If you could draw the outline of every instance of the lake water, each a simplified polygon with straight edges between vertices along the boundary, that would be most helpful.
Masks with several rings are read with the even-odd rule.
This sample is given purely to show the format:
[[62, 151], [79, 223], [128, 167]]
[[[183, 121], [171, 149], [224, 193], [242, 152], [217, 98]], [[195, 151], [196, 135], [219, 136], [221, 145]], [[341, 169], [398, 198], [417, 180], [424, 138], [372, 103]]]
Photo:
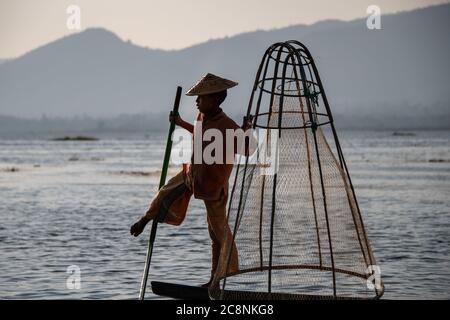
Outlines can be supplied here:
[[[143, 214], [152, 195], [156, 192], [166, 135], [157, 134], [146, 137], [79, 142], [75, 141], [60, 142], [44, 140], [0, 140], [0, 299], [134, 299], [138, 297], [149, 232], [148, 228], [138, 239], [129, 235], [129, 226]], [[356, 190], [366, 228], [386, 286], [385, 299], [450, 299], [450, 131], [418, 131], [411, 135], [393, 135], [391, 131], [344, 131], [339, 134], [344, 153]], [[208, 281], [210, 264], [210, 242], [207, 230], [205, 212], [202, 202], [193, 200], [185, 222], [179, 227], [163, 225], [159, 227], [149, 279], [198, 284]], [[77, 266], [81, 273], [80, 290], [71, 290], [66, 287], [68, 266]], [[147, 292], [147, 299], [156, 299], [149, 286]], [[176, 172], [177, 168], [172, 166], [170, 173]]]

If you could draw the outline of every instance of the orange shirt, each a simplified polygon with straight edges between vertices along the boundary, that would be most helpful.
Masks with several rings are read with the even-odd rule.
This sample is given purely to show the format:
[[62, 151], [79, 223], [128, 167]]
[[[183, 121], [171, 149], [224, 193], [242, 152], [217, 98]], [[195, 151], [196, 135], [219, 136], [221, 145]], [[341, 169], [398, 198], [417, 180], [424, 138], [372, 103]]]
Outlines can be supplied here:
[[[204, 118], [200, 117], [196, 120], [202, 122], [202, 137], [206, 130], [211, 129], [217, 129], [222, 133], [223, 149], [223, 156], [222, 163], [218, 163], [206, 164], [203, 158], [203, 152], [208, 145], [215, 141], [202, 141], [202, 152], [201, 163], [194, 163], [194, 150], [192, 157], [191, 165], [189, 169], [189, 175], [192, 184], [194, 196], [196, 198], [206, 200], [216, 200], [220, 199], [222, 192], [226, 195], [228, 194], [228, 180], [233, 168], [233, 163], [226, 163], [226, 151], [227, 147], [226, 138], [226, 129], [231, 129], [235, 130], [241, 127], [238, 125], [221, 110], [218, 113], [210, 118]], [[196, 127], [198, 130], [198, 122], [194, 129], [194, 144], [195, 146], [196, 132]], [[236, 152], [236, 145], [233, 154], [233, 159]]]

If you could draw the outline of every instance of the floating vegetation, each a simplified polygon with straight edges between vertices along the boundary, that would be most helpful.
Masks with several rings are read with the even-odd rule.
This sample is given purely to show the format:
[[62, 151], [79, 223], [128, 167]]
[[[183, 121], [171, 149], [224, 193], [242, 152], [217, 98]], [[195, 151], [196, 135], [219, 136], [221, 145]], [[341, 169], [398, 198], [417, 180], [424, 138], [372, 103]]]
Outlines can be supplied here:
[[104, 158], [100, 157], [95, 157], [81, 158], [76, 155], [72, 155], [68, 160], [69, 161], [104, 161]]
[[121, 171], [113, 172], [113, 174], [125, 175], [138, 176], [159, 176], [161, 172], [159, 170], [155, 171], [133, 171], [119, 170]]
[[428, 162], [433, 163], [450, 163], [450, 159], [429, 159]]
[[99, 139], [95, 137], [87, 136], [67, 136], [63, 137], [60, 137], [51, 139], [51, 141], [98, 141]]
[[416, 136], [416, 134], [411, 132], [404, 132], [400, 131], [396, 131], [391, 135], [396, 136]]

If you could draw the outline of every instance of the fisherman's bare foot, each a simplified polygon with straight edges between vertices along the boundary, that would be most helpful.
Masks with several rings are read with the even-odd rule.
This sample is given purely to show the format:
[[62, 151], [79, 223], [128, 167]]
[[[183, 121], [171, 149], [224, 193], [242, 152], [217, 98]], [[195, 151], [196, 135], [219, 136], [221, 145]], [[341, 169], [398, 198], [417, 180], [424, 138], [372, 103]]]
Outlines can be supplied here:
[[211, 279], [206, 283], [201, 285], [200, 287], [205, 288], [207, 288], [211, 285], [212, 279]]
[[201, 288], [206, 288], [210, 290], [215, 291], [220, 290], [220, 287], [218, 282], [213, 282], [211, 279], [210, 281], [202, 285], [201, 284]]
[[149, 221], [150, 220], [145, 217], [145, 216], [141, 218], [141, 219], [131, 226], [130, 230], [130, 234], [136, 237], [140, 235], [143, 231], [145, 227]]

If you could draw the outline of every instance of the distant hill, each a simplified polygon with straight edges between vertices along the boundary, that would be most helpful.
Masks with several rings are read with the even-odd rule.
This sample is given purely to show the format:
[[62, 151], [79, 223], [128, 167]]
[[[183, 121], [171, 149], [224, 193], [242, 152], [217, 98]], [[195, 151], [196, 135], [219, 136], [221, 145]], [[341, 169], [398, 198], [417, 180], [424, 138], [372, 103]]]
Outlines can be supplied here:
[[[381, 16], [382, 30], [367, 30], [365, 18], [352, 21], [322, 21], [309, 26], [299, 25], [275, 30], [250, 32], [227, 38], [210, 41], [181, 50], [169, 51], [147, 49], [122, 40], [106, 29], [91, 29], [65, 37], [36, 49], [19, 58], [0, 63], [0, 115], [40, 118], [44, 114], [49, 117], [71, 117], [79, 115], [94, 117], [112, 117], [124, 114], [160, 113], [170, 109], [177, 84], [186, 90], [205, 72], [214, 72], [237, 81], [241, 84], [231, 91], [224, 108], [238, 120], [245, 113], [254, 76], [264, 50], [273, 42], [296, 39], [308, 46], [316, 61], [338, 126], [345, 127], [450, 127], [450, 42], [448, 38], [450, 30], [450, 3], [412, 11]], [[181, 108], [183, 116], [194, 117], [194, 98], [183, 97]]]

